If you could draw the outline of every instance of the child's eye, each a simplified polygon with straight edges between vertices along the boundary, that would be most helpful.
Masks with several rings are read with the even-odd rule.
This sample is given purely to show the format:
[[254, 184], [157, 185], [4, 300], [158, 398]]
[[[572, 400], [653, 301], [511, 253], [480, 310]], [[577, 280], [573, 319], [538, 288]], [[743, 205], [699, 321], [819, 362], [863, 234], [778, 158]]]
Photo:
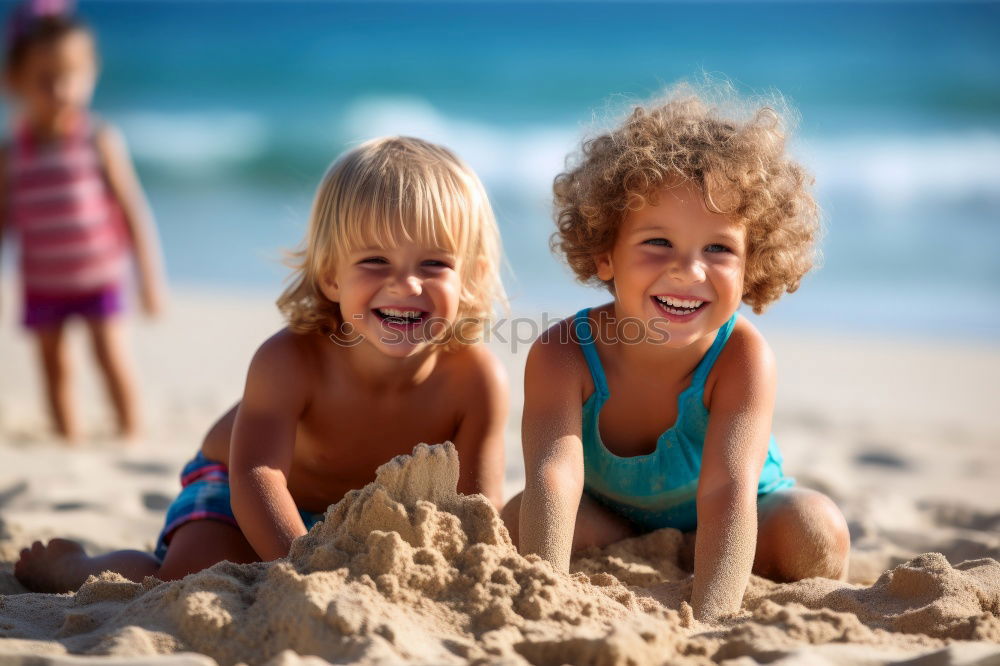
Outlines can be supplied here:
[[422, 262], [424, 266], [435, 268], [452, 268], [451, 264], [446, 261], [440, 260], [429, 260]]
[[383, 257], [373, 256], [371, 257], [367, 257], [363, 259], [358, 262], [360, 264], [373, 264], [380, 265], [390, 263]]
[[672, 247], [670, 241], [664, 238], [653, 238], [642, 242], [644, 244], [665, 247]]
[[721, 244], [711, 244], [705, 247], [705, 251], [712, 253], [723, 253], [732, 252], [732, 250], [726, 246]]

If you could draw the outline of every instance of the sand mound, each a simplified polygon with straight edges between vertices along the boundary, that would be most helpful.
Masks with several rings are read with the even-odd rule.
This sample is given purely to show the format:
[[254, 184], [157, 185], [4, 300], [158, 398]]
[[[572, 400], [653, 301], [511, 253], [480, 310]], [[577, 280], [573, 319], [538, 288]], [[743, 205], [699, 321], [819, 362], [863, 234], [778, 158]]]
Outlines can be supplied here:
[[[417, 446], [412, 456], [400, 456], [380, 468], [375, 482], [352, 492], [327, 512], [326, 519], [295, 544], [288, 558], [273, 563], [249, 565], [222, 564], [169, 585], [151, 578], [138, 585], [111, 573], [90, 580], [73, 595], [24, 594], [0, 596], [0, 653], [146, 656], [182, 652], [199, 652], [221, 663], [301, 664], [300, 654], [337, 662], [600, 664], [711, 663], [744, 656], [769, 661], [811, 645], [848, 642], [870, 647], [868, 655], [883, 655], [882, 661], [945, 649], [948, 639], [999, 641], [1000, 564], [987, 558], [951, 567], [941, 555], [924, 555], [887, 572], [870, 588], [816, 579], [785, 586], [754, 578], [743, 615], [713, 628], [695, 623], [684, 600], [689, 592], [688, 575], [680, 565], [682, 537], [667, 529], [585, 554], [574, 563], [574, 575], [558, 575], [543, 561], [518, 555], [493, 508], [484, 497], [457, 495], [458, 461], [453, 446]], [[845, 657], [826, 650], [823, 663], [837, 663]], [[940, 653], [957, 664], [953, 647]]]

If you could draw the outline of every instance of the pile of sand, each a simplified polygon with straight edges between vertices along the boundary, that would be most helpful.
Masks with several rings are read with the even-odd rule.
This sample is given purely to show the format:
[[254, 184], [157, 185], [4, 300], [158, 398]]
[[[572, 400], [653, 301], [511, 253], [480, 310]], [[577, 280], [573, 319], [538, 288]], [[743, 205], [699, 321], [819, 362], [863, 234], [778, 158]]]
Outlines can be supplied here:
[[66, 653], [135, 656], [194, 651], [222, 663], [299, 663], [298, 655], [314, 655], [334, 662], [442, 664], [446, 663], [621, 664], [672, 663], [706, 664], [743, 657], [764, 661], [813, 659], [813, 663], [885, 663], [923, 653], [936, 653], [928, 663], [984, 663], [1000, 655], [1000, 563], [992, 559], [973, 560], [953, 567], [939, 554], [922, 555], [883, 574], [870, 588], [817, 579], [781, 585], [753, 578], [742, 615], [714, 627], [697, 623], [684, 600], [690, 591], [689, 574], [680, 566], [681, 534], [667, 529], [585, 554], [574, 562], [574, 574], [558, 575], [543, 561], [518, 555], [496, 513], [484, 497], [457, 495], [458, 461], [453, 446], [417, 446], [412, 456], [400, 456], [379, 468], [376, 481], [351, 493], [327, 512], [326, 519], [295, 543], [288, 559], [266, 564], [236, 565], [225, 563], [171, 584], [149, 579], [138, 585], [111, 573], [92, 579], [71, 595], [18, 594], [0, 597], [0, 653], [50, 655]]

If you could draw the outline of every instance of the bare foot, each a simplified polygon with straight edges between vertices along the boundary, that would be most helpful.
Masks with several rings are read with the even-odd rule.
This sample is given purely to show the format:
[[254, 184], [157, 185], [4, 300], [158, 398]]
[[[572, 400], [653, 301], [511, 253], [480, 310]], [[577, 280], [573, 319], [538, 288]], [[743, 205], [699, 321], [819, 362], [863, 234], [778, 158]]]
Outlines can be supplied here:
[[45, 545], [38, 541], [34, 542], [31, 548], [22, 549], [14, 570], [16, 578], [30, 590], [40, 592], [59, 593], [73, 591], [79, 588], [91, 573], [91, 560], [79, 543], [65, 539], [55, 538]]
[[126, 448], [136, 448], [143, 442], [143, 433], [139, 428], [135, 428], [131, 429], [121, 429], [116, 433], [115, 438], [118, 444]]
[[80, 447], [83, 444], [84, 440], [82, 433], [76, 430], [70, 431], [59, 431], [58, 436], [62, 444], [69, 447], [76, 448]]

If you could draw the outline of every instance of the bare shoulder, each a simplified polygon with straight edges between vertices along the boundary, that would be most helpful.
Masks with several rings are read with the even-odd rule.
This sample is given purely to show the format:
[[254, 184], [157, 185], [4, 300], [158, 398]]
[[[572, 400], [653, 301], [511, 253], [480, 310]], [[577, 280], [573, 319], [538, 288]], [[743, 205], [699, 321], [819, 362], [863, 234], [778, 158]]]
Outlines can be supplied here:
[[277, 381], [286, 385], [290, 383], [302, 386], [309, 380], [314, 379], [321, 364], [320, 353], [315, 334], [298, 334], [286, 328], [280, 330], [263, 342], [255, 353], [251, 363], [251, 376], [264, 375], [272, 381]]
[[258, 349], [256, 355], [262, 358], [272, 358], [289, 361], [303, 360], [303, 357], [311, 353], [315, 353], [313, 349], [315, 345], [310, 335], [296, 333], [287, 328], [282, 328], [265, 340]]
[[735, 325], [728, 341], [719, 356], [718, 362], [724, 363], [728, 360], [749, 361], [755, 360], [774, 362], [773, 353], [765, 337], [747, 318], [742, 316], [737, 318]]
[[581, 401], [594, 390], [593, 383], [588, 370], [583, 352], [573, 324], [575, 316], [570, 316], [556, 323], [543, 332], [532, 345], [528, 355], [525, 380], [527, 389], [530, 382], [543, 382], [552, 389], [562, 384], [580, 392]]
[[577, 361], [583, 362], [583, 358], [573, 325], [573, 317], [569, 317], [557, 322], [541, 333], [531, 346], [529, 353], [529, 359], [534, 358], [539, 364], [560, 363], [572, 364]]
[[747, 391], [754, 390], [761, 385], [773, 384], [776, 374], [776, 362], [772, 349], [763, 335], [746, 317], [738, 317], [730, 337], [715, 363], [706, 382], [706, 402], [715, 392], [715, 388], [721, 381], [728, 385], [744, 386]]
[[483, 343], [464, 345], [456, 350], [449, 352], [444, 366], [463, 390], [473, 392], [479, 396], [507, 395], [509, 381], [506, 368], [498, 356]]

